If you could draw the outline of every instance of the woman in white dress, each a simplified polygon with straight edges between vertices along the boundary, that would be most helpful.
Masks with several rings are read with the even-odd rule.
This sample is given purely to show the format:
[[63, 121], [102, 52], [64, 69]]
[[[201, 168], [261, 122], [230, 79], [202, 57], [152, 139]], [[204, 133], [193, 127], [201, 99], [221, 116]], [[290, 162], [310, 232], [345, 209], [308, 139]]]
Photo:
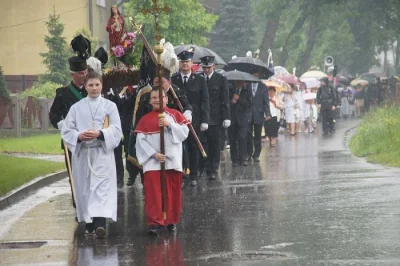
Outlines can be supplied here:
[[286, 121], [288, 126], [289, 134], [293, 136], [295, 135], [296, 111], [298, 114], [299, 112], [297, 100], [292, 90], [291, 92], [285, 92], [284, 100], [285, 112]]

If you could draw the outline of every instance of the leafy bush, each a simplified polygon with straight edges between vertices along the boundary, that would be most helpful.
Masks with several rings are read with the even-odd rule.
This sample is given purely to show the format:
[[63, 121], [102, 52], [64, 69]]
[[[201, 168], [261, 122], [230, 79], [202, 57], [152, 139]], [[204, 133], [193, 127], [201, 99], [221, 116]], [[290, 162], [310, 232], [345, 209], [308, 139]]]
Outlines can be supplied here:
[[364, 117], [355, 134], [350, 141], [350, 148], [355, 155], [362, 157], [367, 157], [367, 160], [371, 162], [392, 166], [400, 166], [400, 107], [393, 105], [387, 105], [385, 106], [374, 109]]
[[4, 97], [4, 98], [8, 103], [10, 100], [10, 93], [8, 89], [7, 88], [5, 80], [3, 73], [2, 67], [0, 65], [0, 96]]
[[51, 82], [47, 81], [49, 82], [43, 83], [45, 84], [36, 83], [30, 88], [26, 90], [19, 94], [19, 98], [24, 98], [28, 96], [32, 96], [37, 98], [41, 97], [50, 98], [54, 98], [56, 93], [56, 89], [63, 86], [63, 85]]

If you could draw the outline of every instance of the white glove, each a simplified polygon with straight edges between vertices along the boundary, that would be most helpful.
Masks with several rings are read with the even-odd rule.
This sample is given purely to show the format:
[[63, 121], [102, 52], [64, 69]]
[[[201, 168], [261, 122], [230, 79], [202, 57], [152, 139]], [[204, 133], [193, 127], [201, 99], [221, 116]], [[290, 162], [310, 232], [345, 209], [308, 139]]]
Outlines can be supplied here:
[[206, 123], [202, 123], [200, 127], [201, 132], [202, 131], [206, 131], [208, 128], [208, 124]]
[[229, 120], [224, 120], [222, 125], [224, 128], [228, 128], [231, 124], [231, 121]]
[[61, 130], [65, 123], [64, 120], [62, 120], [58, 122], [57, 125], [58, 129]]
[[110, 89], [107, 93], [107, 95], [111, 95], [114, 96], [114, 93], [111, 87]]
[[186, 119], [187, 120], [191, 122], [192, 122], [192, 111], [188, 110], [186, 110], [183, 114]]

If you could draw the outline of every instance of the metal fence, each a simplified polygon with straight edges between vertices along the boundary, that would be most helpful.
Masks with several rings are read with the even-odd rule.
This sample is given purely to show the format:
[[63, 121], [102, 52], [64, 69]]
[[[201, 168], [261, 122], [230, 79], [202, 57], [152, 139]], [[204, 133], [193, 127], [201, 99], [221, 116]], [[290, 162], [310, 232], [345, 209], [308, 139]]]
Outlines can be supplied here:
[[37, 98], [30, 96], [23, 98], [19, 98], [14, 95], [8, 104], [4, 99], [0, 99], [0, 136], [8, 136], [19, 137], [27, 135], [38, 134], [57, 132], [51, 125], [49, 119], [49, 110], [54, 99], [41, 98]]

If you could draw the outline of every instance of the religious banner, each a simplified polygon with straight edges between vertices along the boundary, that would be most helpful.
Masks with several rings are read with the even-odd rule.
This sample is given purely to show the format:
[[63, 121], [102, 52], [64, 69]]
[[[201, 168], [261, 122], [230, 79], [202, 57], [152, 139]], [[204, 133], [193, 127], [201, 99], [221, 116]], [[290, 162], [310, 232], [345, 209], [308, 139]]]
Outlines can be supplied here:
[[152, 81], [153, 81], [156, 75], [156, 69], [157, 67], [155, 63], [154, 63], [150, 54], [153, 51], [148, 51], [148, 50], [144, 44], [143, 46], [142, 53], [140, 61], [140, 76], [139, 87], [142, 87], [148, 84], [152, 85]]

